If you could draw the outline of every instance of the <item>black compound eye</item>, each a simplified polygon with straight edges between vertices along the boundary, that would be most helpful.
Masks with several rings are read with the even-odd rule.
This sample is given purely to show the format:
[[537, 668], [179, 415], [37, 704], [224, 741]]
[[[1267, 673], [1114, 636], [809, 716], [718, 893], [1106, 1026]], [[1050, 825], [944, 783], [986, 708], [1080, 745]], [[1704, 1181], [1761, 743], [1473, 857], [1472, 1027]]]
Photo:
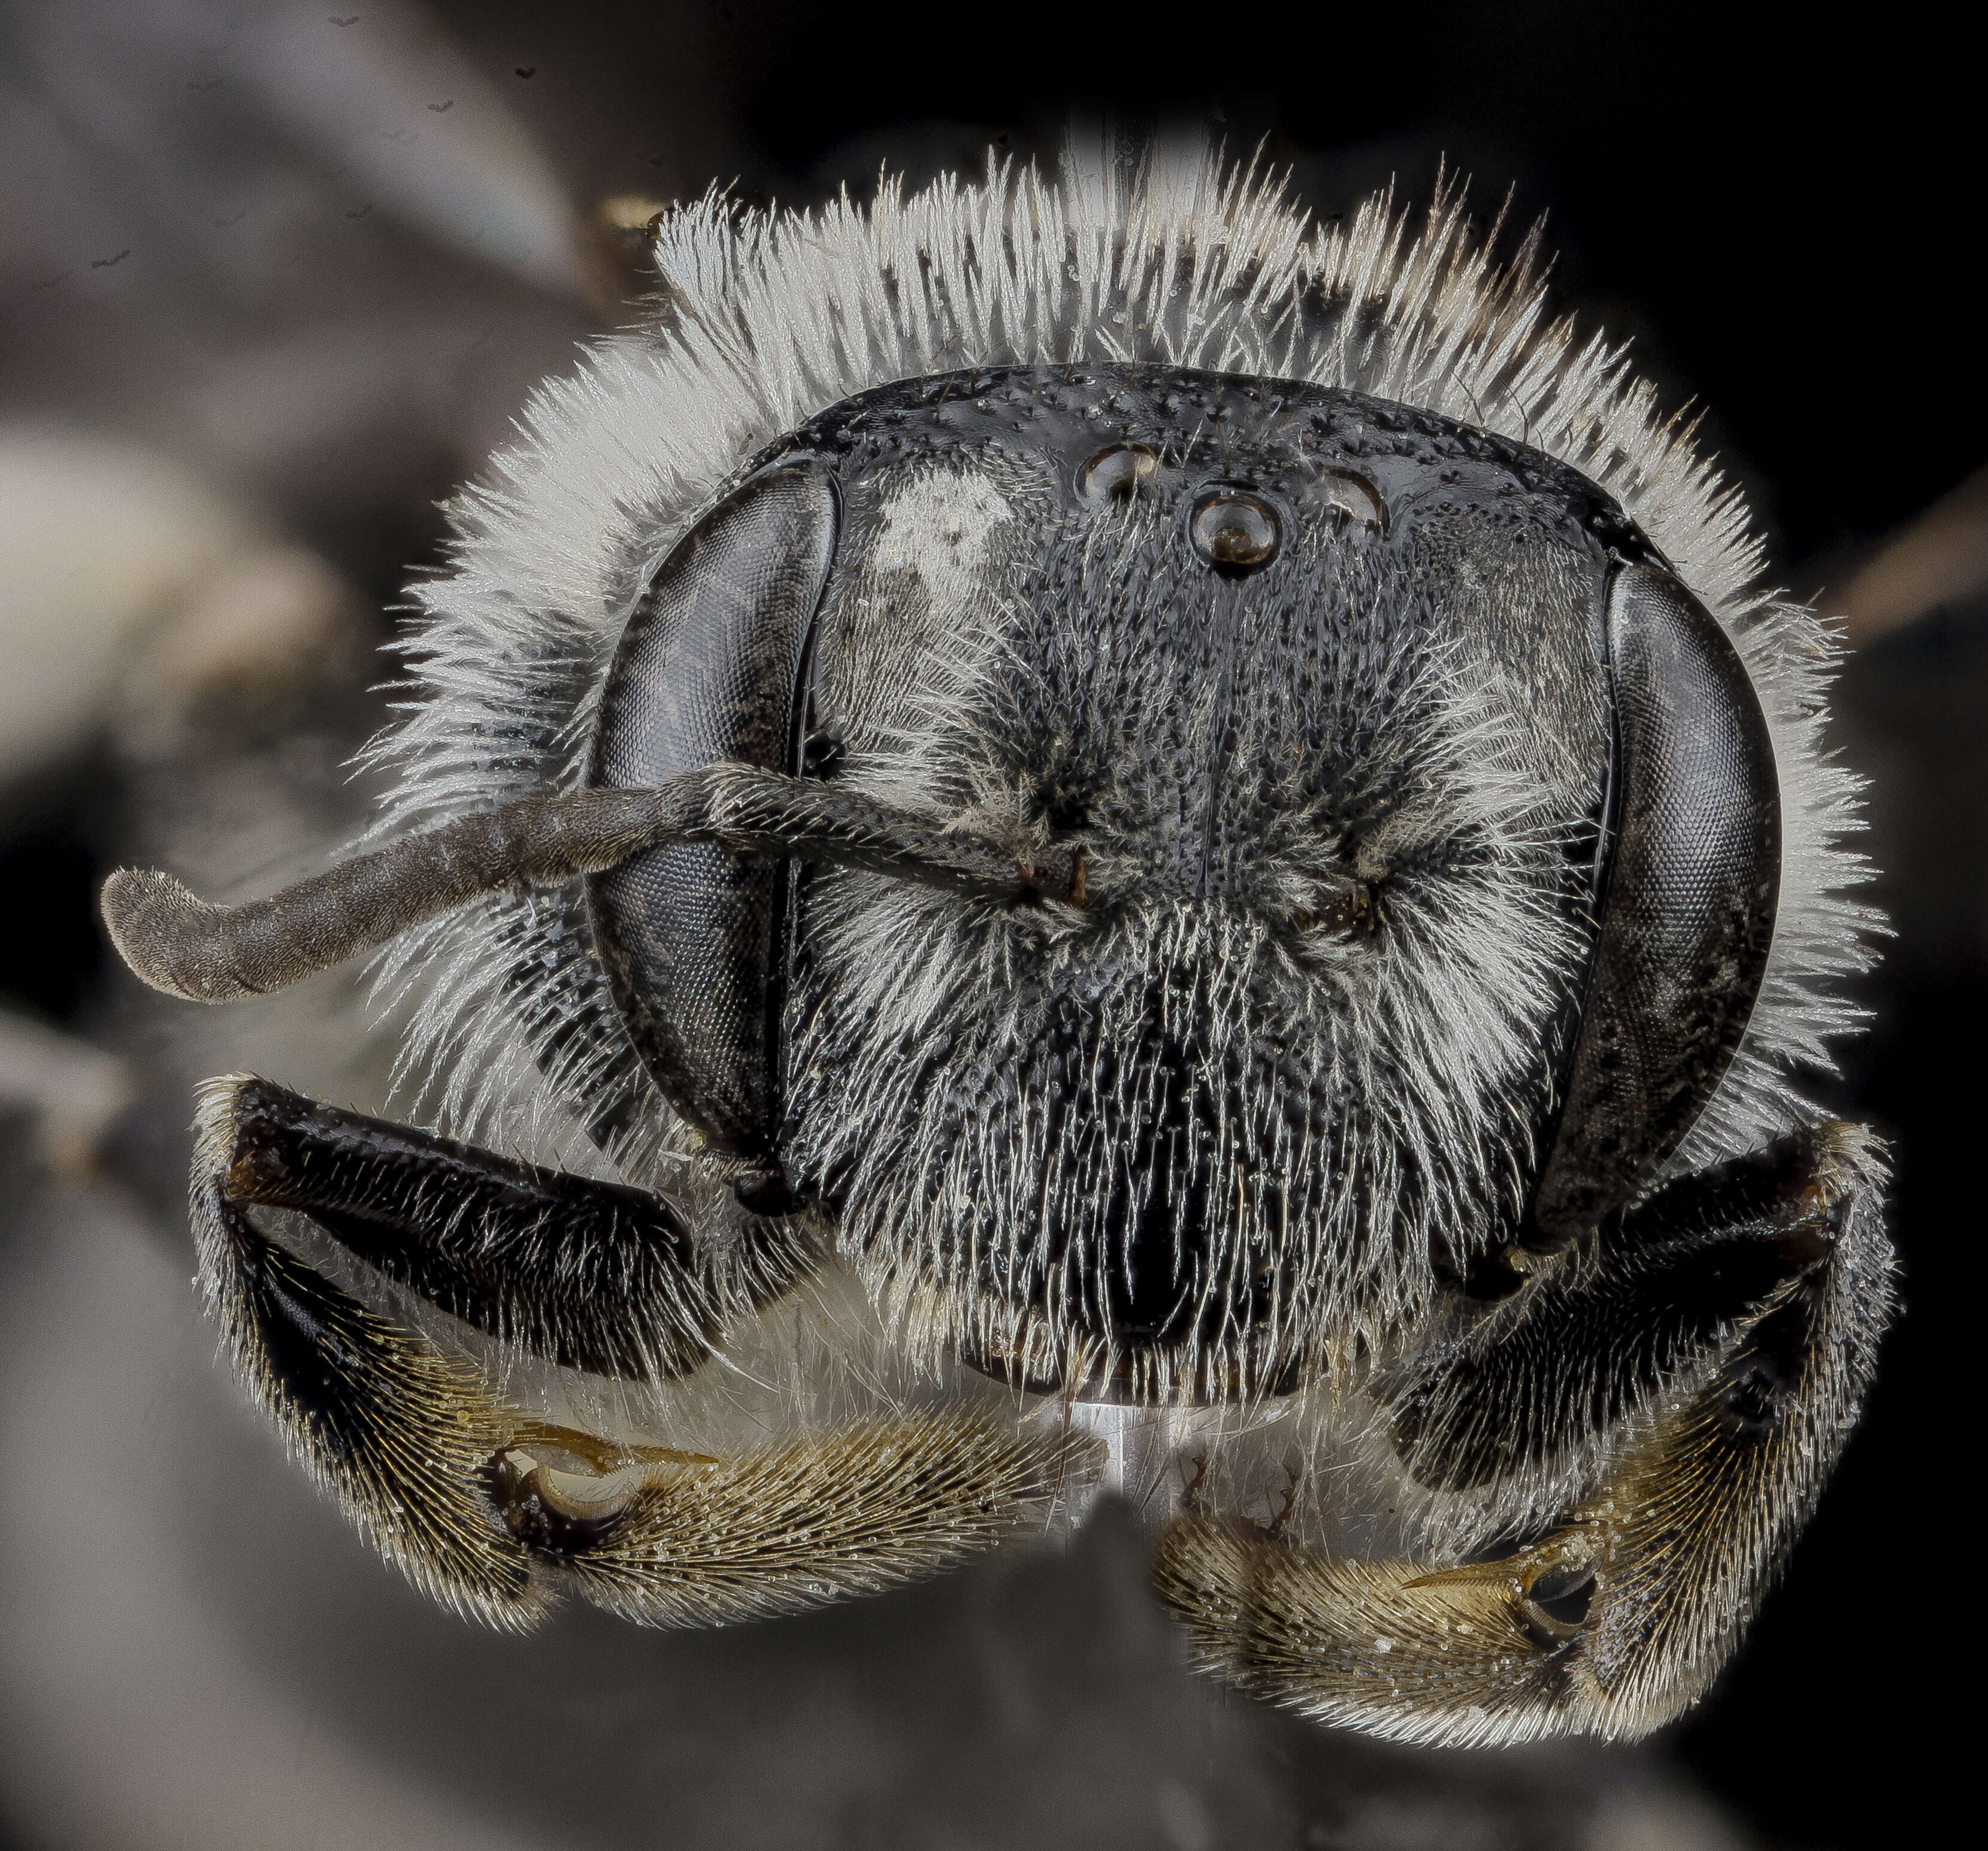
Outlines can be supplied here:
[[1097, 453], [1083, 465], [1078, 472], [1079, 492], [1089, 499], [1128, 499], [1154, 477], [1160, 464], [1158, 454], [1148, 446], [1136, 442], [1112, 445]]
[[1236, 489], [1219, 489], [1205, 496], [1195, 506], [1190, 523], [1190, 537], [1198, 555], [1218, 570], [1240, 574], [1262, 568], [1275, 558], [1281, 547], [1281, 528], [1275, 511], [1259, 497]]
[[1537, 1184], [1526, 1245], [1550, 1249], [1572, 1241], [1625, 1205], [1679, 1145], [1717, 1088], [1740, 1041], [1761, 984], [1773, 936], [1781, 856], [1780, 807], [1773, 746], [1760, 702], [1738, 653], [1713, 618], [1670, 574], [1644, 564], [1620, 568], [1609, 591], [1607, 620], [1617, 739], [1618, 817], [1603, 881], [1601, 926], [1558, 1130]]
[[[651, 787], [676, 773], [725, 759], [790, 772], [804, 749], [793, 735], [810, 637], [833, 561], [840, 519], [837, 489], [826, 470], [800, 459], [761, 472], [720, 503], [674, 547], [628, 619], [603, 691], [589, 770], [589, 785], [608, 790]], [[785, 880], [777, 864], [710, 843], [674, 843], [645, 851], [587, 881], [595, 942], [630, 1039], [664, 1098], [720, 1151], [756, 1156], [771, 1149], [778, 1115], [773, 1056]], [[825, 777], [833, 767], [817, 757], [810, 773]]]

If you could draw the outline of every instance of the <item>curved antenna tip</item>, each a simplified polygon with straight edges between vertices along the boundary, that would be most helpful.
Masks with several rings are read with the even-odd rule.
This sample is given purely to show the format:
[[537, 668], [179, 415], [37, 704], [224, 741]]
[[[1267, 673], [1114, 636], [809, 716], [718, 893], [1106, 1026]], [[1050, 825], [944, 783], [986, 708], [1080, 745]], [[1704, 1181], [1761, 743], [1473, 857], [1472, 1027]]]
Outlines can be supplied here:
[[99, 901], [101, 915], [113, 946], [130, 969], [149, 986], [183, 1000], [221, 1003], [254, 993], [214, 960], [199, 956], [200, 942], [211, 938], [218, 909], [202, 902], [183, 883], [158, 869], [121, 869], [113, 873], [104, 883]]

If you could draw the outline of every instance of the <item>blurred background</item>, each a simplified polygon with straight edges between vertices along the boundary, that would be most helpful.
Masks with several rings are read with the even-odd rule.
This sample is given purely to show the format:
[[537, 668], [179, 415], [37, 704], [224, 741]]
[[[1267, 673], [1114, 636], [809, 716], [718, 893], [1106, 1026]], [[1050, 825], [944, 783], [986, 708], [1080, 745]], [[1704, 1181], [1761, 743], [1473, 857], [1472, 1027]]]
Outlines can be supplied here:
[[[1969, 1575], [1971, 1278], [1988, 898], [1988, 419], [1982, 415], [1976, 59], [1928, 14], [1894, 6], [1848, 32], [1733, 8], [1499, 0], [1397, 8], [539, 5], [519, 0], [4, 0], [0, 27], [0, 1845], [6, 1847], [1005, 1846], [1700, 1848], [1861, 1846], [1959, 1807], [1949, 1580]], [[894, 164], [918, 179], [1001, 148], [1050, 161], [1072, 104], [1209, 120], [1237, 151], [1263, 142], [1315, 211], [1341, 212], [1380, 184], [1423, 198], [1445, 161], [1521, 225], [1547, 214], [1559, 303], [1621, 337], [1749, 492], [1771, 539], [1775, 579], [1846, 619], [1838, 738], [1872, 783], [1871, 844], [1897, 934], [1832, 1098], [1896, 1139], [1906, 1299], [1866, 1421], [1744, 1653], [1708, 1704], [1652, 1745], [1419, 1754], [1313, 1730], [1192, 1681], [1141, 1582], [1137, 1541], [1105, 1521], [1073, 1545], [812, 1618], [703, 1636], [647, 1633], [575, 1611], [523, 1643], [474, 1632], [414, 1597], [315, 1496], [239, 1402], [192, 1301], [181, 1199], [192, 1082], [245, 1066], [364, 1110], [384, 1104], [387, 1054], [347, 972], [219, 1016], [143, 995], [107, 963], [91, 902], [110, 866], [167, 864], [216, 897], [265, 891], [312, 867], [361, 821], [370, 795], [344, 761], [385, 714], [392, 608], [409, 576], [437, 562], [441, 499], [504, 439], [528, 390], [587, 337], [636, 319], [641, 223], [713, 181], [805, 204]]]

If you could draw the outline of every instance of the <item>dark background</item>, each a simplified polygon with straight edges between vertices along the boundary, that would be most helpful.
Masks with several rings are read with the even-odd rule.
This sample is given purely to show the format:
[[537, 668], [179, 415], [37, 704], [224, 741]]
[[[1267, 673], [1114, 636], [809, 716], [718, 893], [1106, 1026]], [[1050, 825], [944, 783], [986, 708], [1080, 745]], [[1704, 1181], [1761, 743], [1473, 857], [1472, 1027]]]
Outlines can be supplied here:
[[[1748, 490], [1780, 584], [1854, 607], [1859, 572], [1988, 461], [1980, 360], [1978, 54], [1925, 11], [1873, 10], [1843, 31], [1814, 11], [1549, 3], [1374, 8], [553, 5], [449, 0], [428, 15], [527, 133], [577, 215], [610, 195], [688, 197], [712, 178], [803, 204], [892, 162], [919, 178], [948, 164], [976, 168], [988, 142], [1050, 160], [1072, 104], [1213, 122], [1234, 152], [1263, 144], [1317, 211], [1339, 211], [1391, 178], [1405, 201], [1425, 198], [1442, 162], [1470, 176], [1480, 209], [1547, 220], [1559, 303], [1625, 337], [1669, 405], [1701, 408], [1702, 441]], [[137, 435], [185, 458], [321, 553], [376, 611], [437, 543], [436, 499], [474, 468], [535, 376], [559, 367], [573, 338], [619, 319], [596, 269], [588, 295], [462, 257], [333, 198], [288, 292], [245, 285], [203, 228], [237, 209], [244, 177], [287, 146], [282, 115], [234, 74], [228, 37], [255, 8], [141, 4], [0, 13], [14, 124], [5, 134], [13, 238], [0, 308], [0, 411]], [[1965, 574], [1912, 608], [1865, 620], [1841, 691], [1839, 739], [1873, 780], [1871, 845], [1898, 937], [1865, 993], [1876, 1017], [1831, 1094], [1895, 1137], [1906, 1304], [1865, 1419], [1787, 1575], [1714, 1698], [1674, 1733], [1682, 1761], [1770, 1844], [1851, 1847], [1963, 1809], [1947, 1684], [1966, 1684], [1961, 1504], [1972, 1503], [1968, 1245], [1976, 1236], [1973, 1054], [1984, 1024], [1983, 726], [1988, 719], [1988, 602]], [[86, 1024], [103, 975], [89, 902], [120, 825], [110, 761], [86, 740], [0, 810], [0, 894], [37, 896], [5, 910], [0, 983], [46, 1021]], [[245, 352], [333, 325], [380, 330], [379, 402], [342, 406], [288, 446], [188, 408], [229, 384]], [[370, 0], [338, 0], [360, 32], [387, 18]], [[418, 360], [395, 358], [414, 323], [432, 336]], [[125, 112], [87, 100], [150, 96], [156, 107]], [[83, 266], [128, 246], [115, 271]]]

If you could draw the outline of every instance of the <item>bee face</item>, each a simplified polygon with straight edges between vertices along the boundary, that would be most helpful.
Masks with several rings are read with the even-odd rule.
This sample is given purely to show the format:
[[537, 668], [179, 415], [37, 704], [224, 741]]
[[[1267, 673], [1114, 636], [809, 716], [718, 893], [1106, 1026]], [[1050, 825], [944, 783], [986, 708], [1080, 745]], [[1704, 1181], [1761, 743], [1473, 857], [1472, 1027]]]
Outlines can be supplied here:
[[[593, 751], [597, 777], [641, 783], [717, 753], [813, 774], [874, 802], [908, 805], [1026, 864], [1053, 854], [1081, 860], [1083, 906], [995, 906], [855, 869], [796, 877], [715, 848], [664, 848], [596, 880], [593, 918], [632, 1038], [677, 1110], [742, 1151], [780, 1150], [790, 1189], [832, 1206], [877, 1281], [950, 1295], [945, 1340], [1060, 1382], [1094, 1352], [1169, 1392], [1181, 1382], [1295, 1380], [1323, 1350], [1393, 1344], [1434, 1283], [1517, 1239], [1546, 1247], [1621, 1205], [1671, 1151], [1723, 1074], [1757, 987], [1772, 921], [1776, 790], [1746, 672], [1680, 589], [1658, 616], [1661, 646], [1710, 641], [1711, 680], [1653, 667], [1628, 587], [1675, 583], [1608, 496], [1550, 458], [1438, 417], [1340, 390], [1150, 366], [1005, 369], [899, 382], [838, 404], [768, 449], [652, 580], [610, 672]], [[1740, 743], [1709, 778], [1668, 766], [1685, 714]], [[1637, 964], [1665, 934], [1699, 956], [1689, 1004]], [[1583, 1048], [1585, 1017], [1640, 1037], [1647, 1072]]]
[[[1736, 517], [1648, 399], [1468, 245], [1452, 204], [1411, 249], [1382, 205], [1313, 237], [1265, 195], [1155, 156], [1134, 197], [1079, 164], [1060, 191], [1031, 176], [756, 231], [713, 201], [658, 225], [671, 306], [649, 340], [604, 349], [463, 517], [459, 574], [428, 590], [418, 674], [432, 694], [387, 744], [401, 838], [270, 901], [212, 909], [162, 875], [118, 876], [105, 912], [134, 968], [177, 993], [222, 1000], [383, 945], [448, 1129], [593, 1147], [576, 1171], [332, 1111], [238, 1076], [206, 1096], [194, 1196], [204, 1273], [246, 1378], [303, 1455], [413, 1574], [468, 1609], [525, 1624], [559, 1585], [669, 1624], [781, 1612], [931, 1570], [1116, 1484], [1153, 1525], [1155, 1580], [1211, 1670], [1314, 1714], [1411, 1739], [1474, 1743], [1654, 1727], [1703, 1690], [1796, 1531], [1853, 1417], [1890, 1304], [1878, 1146], [1807, 1102], [1787, 1073], [1847, 1018], [1826, 983], [1863, 957], [1838, 846], [1850, 787], [1819, 750], [1821, 634], [1807, 614], [1750, 597]], [[305, 1213], [370, 1265], [527, 1358], [615, 1378], [654, 1409], [641, 1444], [584, 1433], [321, 1278], [256, 1221], [264, 1208]]]

